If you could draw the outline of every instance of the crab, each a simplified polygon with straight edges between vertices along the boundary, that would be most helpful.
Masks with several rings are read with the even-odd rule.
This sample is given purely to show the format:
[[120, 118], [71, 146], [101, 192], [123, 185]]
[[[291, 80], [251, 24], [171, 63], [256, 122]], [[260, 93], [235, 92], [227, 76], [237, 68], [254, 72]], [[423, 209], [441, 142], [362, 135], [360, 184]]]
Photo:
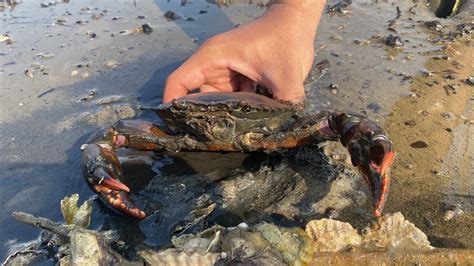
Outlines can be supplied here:
[[360, 115], [339, 112], [325, 111], [301, 117], [295, 115], [302, 110], [302, 106], [276, 100], [259, 94], [247, 92], [212, 92], [191, 94], [151, 109], [165, 122], [158, 124], [137, 120], [122, 120], [109, 127], [103, 128], [92, 134], [83, 149], [83, 167], [85, 179], [93, 191], [97, 193], [104, 202], [114, 209], [124, 214], [141, 219], [148, 215], [133, 203], [129, 197], [130, 189], [124, 182], [124, 178], [120, 163], [116, 154], [116, 149], [125, 148], [153, 151], [235, 151], [250, 152], [259, 150], [272, 151], [316, 144], [327, 140], [340, 141], [349, 151], [353, 165], [358, 168], [365, 179], [372, 194], [373, 215], [377, 217], [381, 215], [388, 195], [390, 179], [389, 170], [395, 155], [391, 141], [381, 127]]

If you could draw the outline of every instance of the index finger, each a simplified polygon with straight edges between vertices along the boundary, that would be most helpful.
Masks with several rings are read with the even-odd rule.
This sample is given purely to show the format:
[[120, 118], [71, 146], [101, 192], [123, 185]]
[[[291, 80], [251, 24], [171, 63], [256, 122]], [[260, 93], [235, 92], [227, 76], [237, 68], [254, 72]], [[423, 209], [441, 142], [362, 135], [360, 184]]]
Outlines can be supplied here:
[[198, 67], [194, 68], [192, 63], [188, 60], [181, 66], [170, 75], [167, 80], [165, 86], [162, 103], [167, 103], [177, 98], [181, 97], [185, 95], [192, 90], [198, 88], [203, 84], [205, 80], [203, 75]]

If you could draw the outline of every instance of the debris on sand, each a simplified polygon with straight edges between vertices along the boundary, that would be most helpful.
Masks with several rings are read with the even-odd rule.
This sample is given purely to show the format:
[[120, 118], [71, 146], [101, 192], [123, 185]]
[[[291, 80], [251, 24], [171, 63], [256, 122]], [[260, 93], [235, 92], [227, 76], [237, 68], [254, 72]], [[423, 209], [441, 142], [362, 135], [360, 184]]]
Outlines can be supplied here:
[[169, 10], [165, 12], [163, 16], [169, 21], [173, 21], [182, 18], [179, 15], [172, 11]]
[[120, 67], [120, 63], [114, 60], [110, 60], [106, 62], [105, 61], [104, 66], [106, 66], [108, 68], [113, 69], [118, 67], [119, 65]]
[[129, 30], [123, 30], [119, 32], [122, 35], [130, 35], [140, 33], [149, 34], [153, 32], [153, 28], [150, 23], [145, 23], [133, 29]]
[[328, 5], [326, 9], [326, 13], [332, 13], [337, 12], [343, 14], [345, 14], [349, 12], [346, 8], [352, 4], [352, 0], [342, 0], [336, 4], [332, 5]]
[[1, 35], [0, 36], [0, 42], [4, 42], [8, 45], [12, 44], [13, 43], [13, 39], [7, 34], [3, 34]]
[[386, 39], [385, 43], [389, 46], [393, 48], [403, 47], [404, 45], [404, 43], [400, 36], [390, 34]]

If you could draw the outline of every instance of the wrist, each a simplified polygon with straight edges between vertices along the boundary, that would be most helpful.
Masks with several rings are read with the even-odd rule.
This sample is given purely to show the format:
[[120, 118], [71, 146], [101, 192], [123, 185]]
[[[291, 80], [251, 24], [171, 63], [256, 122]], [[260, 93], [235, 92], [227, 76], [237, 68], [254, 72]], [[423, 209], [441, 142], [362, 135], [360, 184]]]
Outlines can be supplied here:
[[307, 34], [313, 39], [314, 39], [319, 22], [323, 12], [326, 0], [300, 0], [296, 1], [292, 0], [272, 0], [270, 4], [269, 8], [265, 16], [276, 21], [283, 22], [287, 24], [289, 28], [292, 28], [302, 33]]
[[277, 6], [281, 6], [285, 7], [289, 9], [293, 9], [298, 12], [299, 12], [304, 15], [313, 15], [318, 17], [319, 18], [320, 17], [326, 3], [326, 0], [296, 0], [298, 1], [292, 0], [271, 0], [270, 3], [270, 9], [273, 7]]

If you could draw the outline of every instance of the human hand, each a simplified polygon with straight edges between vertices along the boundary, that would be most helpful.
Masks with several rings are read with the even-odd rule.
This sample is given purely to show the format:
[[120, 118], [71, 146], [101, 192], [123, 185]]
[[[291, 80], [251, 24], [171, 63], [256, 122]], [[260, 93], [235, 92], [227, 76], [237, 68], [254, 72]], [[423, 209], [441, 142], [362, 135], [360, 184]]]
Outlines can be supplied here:
[[272, 91], [274, 98], [287, 101], [298, 101], [304, 98], [304, 92], [303, 83], [311, 68], [314, 55], [314, 39], [318, 22], [323, 10], [325, 1], [317, 0], [311, 1], [280, 1], [271, 5], [265, 15], [249, 24], [215, 36], [206, 41], [193, 55], [168, 77], [165, 88], [163, 99], [164, 103], [185, 95], [191, 90], [199, 88], [201, 92], [207, 92], [222, 91], [226, 92], [237, 91], [255, 91], [256, 82]]

